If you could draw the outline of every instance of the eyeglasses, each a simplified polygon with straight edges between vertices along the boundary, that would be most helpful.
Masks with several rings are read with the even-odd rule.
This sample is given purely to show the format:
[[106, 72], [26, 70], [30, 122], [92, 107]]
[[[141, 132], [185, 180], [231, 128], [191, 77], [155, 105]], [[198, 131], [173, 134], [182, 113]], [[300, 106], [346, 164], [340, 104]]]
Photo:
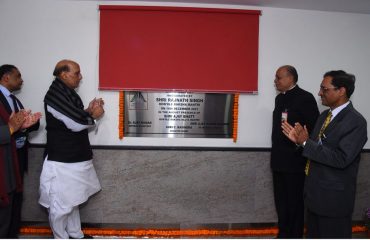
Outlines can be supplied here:
[[325, 92], [323, 93], [327, 92], [332, 89], [336, 89], [335, 90], [339, 88], [337, 87], [328, 87], [320, 86], [320, 91]]

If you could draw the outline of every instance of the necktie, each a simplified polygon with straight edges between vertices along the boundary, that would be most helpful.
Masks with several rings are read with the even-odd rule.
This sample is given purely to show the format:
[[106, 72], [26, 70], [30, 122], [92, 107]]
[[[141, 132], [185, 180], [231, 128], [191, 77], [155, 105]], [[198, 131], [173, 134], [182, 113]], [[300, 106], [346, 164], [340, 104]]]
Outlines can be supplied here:
[[14, 110], [15, 112], [19, 112], [19, 110], [16, 97], [12, 94], [10, 94], [11, 99], [12, 99]]
[[[329, 125], [330, 122], [332, 117], [332, 113], [330, 110], [329, 112], [319, 133], [318, 138], [319, 140], [322, 137], [323, 133], [328, 125]], [[305, 168], [305, 172], [306, 176], [308, 176], [310, 165], [310, 161], [308, 158]]]

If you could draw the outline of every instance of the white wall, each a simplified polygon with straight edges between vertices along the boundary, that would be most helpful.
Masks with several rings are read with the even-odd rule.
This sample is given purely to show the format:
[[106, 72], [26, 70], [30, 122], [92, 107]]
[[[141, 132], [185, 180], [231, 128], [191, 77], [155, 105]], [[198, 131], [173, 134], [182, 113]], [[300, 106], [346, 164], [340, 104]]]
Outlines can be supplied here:
[[[279, 66], [286, 64], [294, 65], [299, 73], [299, 86], [317, 95], [322, 76], [327, 70], [342, 69], [356, 75], [357, 79], [355, 92], [352, 98], [355, 107], [370, 121], [370, 109], [367, 105], [370, 99], [369, 93], [370, 83], [367, 78], [370, 60], [370, 15], [271, 8], [263, 8], [221, 5], [156, 3], [155, 5], [258, 9], [263, 11], [260, 21], [259, 70], [259, 95], [241, 95], [240, 100], [239, 127], [239, 135], [237, 143], [224, 139], [177, 139], [155, 138], [130, 138], [118, 139], [118, 91], [98, 91], [99, 3], [106, 4], [154, 5], [155, 4], [142, 2], [47, 0], [0, 0], [0, 64], [10, 63], [16, 65], [23, 75], [24, 85], [19, 96], [26, 106], [34, 111], [43, 111], [43, 98], [53, 78], [52, 72], [57, 61], [68, 58], [77, 61], [80, 65], [84, 79], [78, 91], [86, 105], [93, 97], [103, 97], [106, 104], [106, 114], [102, 120], [97, 133], [91, 131], [90, 138], [92, 145], [179, 146], [233, 147], [270, 147], [271, 118], [276, 94], [273, 83], [275, 71]], [[45, 143], [46, 139], [43, 119], [40, 131], [32, 136], [31, 143]], [[370, 141], [365, 147], [370, 148]], [[326, 109], [319, 104], [321, 110]]]

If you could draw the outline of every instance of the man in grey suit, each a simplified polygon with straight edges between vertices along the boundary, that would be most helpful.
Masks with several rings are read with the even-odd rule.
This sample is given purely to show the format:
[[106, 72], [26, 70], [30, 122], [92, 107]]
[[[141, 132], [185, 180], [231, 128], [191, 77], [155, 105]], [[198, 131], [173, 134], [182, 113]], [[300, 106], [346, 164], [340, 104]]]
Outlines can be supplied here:
[[367, 123], [364, 117], [356, 111], [349, 99], [355, 88], [355, 76], [339, 70], [325, 73], [320, 88], [319, 95], [323, 105], [330, 107], [320, 115], [309, 138], [306, 126], [301, 126], [298, 122], [293, 127], [286, 122], [282, 123], [283, 132], [290, 140], [303, 147], [302, 155], [307, 158], [305, 187], [304, 188], [304, 197], [307, 210], [307, 238], [351, 238], [352, 228], [352, 215], [355, 199], [356, 183], [361, 151], [367, 141]]

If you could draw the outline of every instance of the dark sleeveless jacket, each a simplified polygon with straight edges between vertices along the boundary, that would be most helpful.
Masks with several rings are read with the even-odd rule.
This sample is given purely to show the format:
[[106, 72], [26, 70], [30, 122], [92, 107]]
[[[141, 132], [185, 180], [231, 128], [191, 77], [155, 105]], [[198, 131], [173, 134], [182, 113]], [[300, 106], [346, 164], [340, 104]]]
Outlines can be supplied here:
[[46, 154], [48, 154], [48, 160], [56, 161], [60, 162], [69, 163], [80, 162], [90, 160], [92, 159], [93, 155], [91, 147], [88, 136], [88, 130], [86, 129], [79, 132], [74, 132], [67, 128], [65, 124], [61, 121], [55, 118], [52, 114], [47, 111], [46, 107], [47, 105], [45, 104], [46, 125], [47, 135], [47, 139]]

